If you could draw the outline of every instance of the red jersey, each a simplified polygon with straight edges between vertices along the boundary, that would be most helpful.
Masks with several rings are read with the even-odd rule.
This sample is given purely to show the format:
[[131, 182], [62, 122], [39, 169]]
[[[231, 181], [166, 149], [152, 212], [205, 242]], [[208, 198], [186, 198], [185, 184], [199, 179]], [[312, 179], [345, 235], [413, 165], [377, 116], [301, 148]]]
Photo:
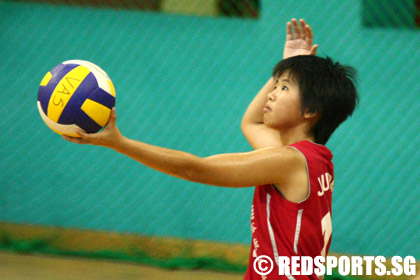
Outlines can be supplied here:
[[[285, 279], [289, 280], [312, 279], [319, 279], [315, 274], [304, 276], [279, 275], [278, 256], [309, 256], [313, 258], [317, 256], [326, 256], [330, 247], [332, 229], [331, 224], [331, 208], [334, 177], [332, 159], [332, 153], [324, 146], [308, 141], [301, 141], [290, 146], [295, 148], [303, 154], [306, 160], [310, 191], [308, 196], [304, 201], [297, 203], [287, 201], [273, 185], [256, 186], [251, 213], [252, 246], [248, 268], [244, 280], [264, 279], [269, 280], [273, 279], [280, 280]], [[264, 255], [270, 257], [273, 262], [273, 270], [265, 276], [257, 274], [254, 269], [254, 262], [256, 258]]]

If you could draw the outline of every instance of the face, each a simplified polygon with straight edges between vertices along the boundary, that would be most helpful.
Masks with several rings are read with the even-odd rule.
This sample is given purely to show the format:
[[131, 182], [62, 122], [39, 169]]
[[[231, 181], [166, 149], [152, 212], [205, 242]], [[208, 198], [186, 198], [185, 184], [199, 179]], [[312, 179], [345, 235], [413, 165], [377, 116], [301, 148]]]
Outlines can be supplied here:
[[264, 122], [268, 127], [280, 130], [293, 128], [300, 124], [304, 118], [301, 108], [301, 100], [299, 87], [295, 80], [290, 76], [288, 71], [286, 71], [275, 81], [276, 85], [274, 90], [268, 94], [268, 99], [265, 108], [263, 109], [264, 115]]

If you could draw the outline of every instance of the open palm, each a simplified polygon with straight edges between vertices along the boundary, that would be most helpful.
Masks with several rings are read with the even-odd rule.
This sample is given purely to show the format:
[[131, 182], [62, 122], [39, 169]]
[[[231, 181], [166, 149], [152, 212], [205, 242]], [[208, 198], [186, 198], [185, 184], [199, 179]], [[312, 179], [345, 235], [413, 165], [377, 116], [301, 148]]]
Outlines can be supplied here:
[[[283, 59], [299, 55], [316, 55], [318, 45], [313, 45], [313, 34], [311, 29], [309, 25], [308, 26], [302, 18], [300, 21], [301, 27], [299, 27], [299, 23], [296, 19], [292, 19], [292, 22], [288, 22], [286, 26], [286, 42], [284, 48]], [[292, 28], [293, 24], [294, 34]]]

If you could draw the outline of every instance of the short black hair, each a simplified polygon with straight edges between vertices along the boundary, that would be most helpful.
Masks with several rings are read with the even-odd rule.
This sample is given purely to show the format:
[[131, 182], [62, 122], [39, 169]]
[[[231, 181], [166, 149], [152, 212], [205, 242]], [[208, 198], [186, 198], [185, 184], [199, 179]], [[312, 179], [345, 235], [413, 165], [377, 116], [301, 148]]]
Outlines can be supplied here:
[[295, 80], [300, 89], [302, 112], [319, 113], [319, 118], [310, 131], [318, 144], [326, 144], [331, 135], [339, 125], [351, 116], [357, 104], [359, 99], [356, 87], [356, 71], [353, 67], [343, 65], [337, 62], [334, 63], [330, 57], [324, 58], [315, 56], [304, 55], [300, 56], [296, 56], [280, 61], [273, 70], [273, 77], [278, 78], [287, 70], [291, 78]]

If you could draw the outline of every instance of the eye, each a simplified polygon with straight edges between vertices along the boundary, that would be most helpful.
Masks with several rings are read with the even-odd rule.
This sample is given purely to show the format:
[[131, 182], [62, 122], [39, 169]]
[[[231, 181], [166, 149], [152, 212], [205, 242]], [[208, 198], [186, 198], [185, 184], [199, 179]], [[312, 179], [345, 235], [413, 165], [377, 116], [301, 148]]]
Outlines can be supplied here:
[[289, 89], [288, 88], [287, 86], [283, 86], [282, 89], [283, 90], [285, 91]]

